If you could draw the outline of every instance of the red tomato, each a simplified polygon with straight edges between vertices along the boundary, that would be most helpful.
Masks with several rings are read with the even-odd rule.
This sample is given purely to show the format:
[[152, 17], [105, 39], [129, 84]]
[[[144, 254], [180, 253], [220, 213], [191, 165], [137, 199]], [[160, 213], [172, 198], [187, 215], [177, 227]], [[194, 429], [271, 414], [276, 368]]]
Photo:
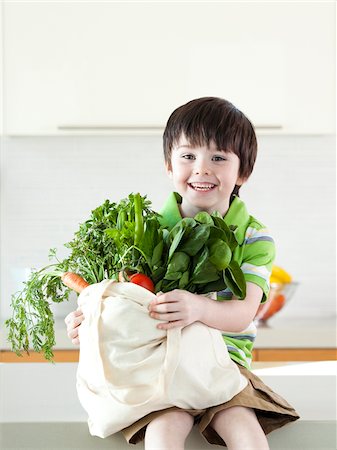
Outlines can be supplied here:
[[154, 284], [150, 278], [143, 274], [139, 273], [135, 274], [130, 277], [130, 282], [139, 285], [148, 290], [152, 292], [156, 291], [155, 290], [155, 288]]

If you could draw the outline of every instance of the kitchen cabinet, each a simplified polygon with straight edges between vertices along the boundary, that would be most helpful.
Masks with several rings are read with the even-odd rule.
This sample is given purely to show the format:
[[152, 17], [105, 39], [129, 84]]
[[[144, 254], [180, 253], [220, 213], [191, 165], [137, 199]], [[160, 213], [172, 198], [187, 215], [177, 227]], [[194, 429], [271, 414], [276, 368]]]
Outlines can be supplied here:
[[334, 4], [330, 2], [210, 2], [40, 2], [26, 1], [22, 2], [4, 2], [4, 56], [3, 71], [5, 92], [4, 101], [4, 133], [8, 135], [42, 135], [128, 133], [161, 133], [170, 113], [178, 106], [193, 98], [210, 95], [227, 98], [246, 113], [260, 133], [286, 133], [325, 134], [334, 132]]

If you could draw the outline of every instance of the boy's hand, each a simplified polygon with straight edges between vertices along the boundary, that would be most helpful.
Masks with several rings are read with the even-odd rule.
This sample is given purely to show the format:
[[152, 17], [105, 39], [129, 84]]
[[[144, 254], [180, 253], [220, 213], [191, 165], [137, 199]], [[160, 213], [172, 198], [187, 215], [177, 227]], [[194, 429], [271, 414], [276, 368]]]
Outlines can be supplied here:
[[157, 299], [152, 301], [149, 305], [150, 316], [155, 319], [167, 321], [168, 322], [157, 325], [157, 328], [164, 329], [168, 329], [176, 327], [184, 327], [194, 322], [199, 320], [202, 314], [202, 309], [204, 302], [202, 297], [184, 290], [175, 289], [175, 290], [165, 293], [157, 293]]
[[79, 307], [77, 310], [70, 313], [66, 316], [65, 320], [64, 320], [67, 327], [67, 334], [68, 336], [71, 340], [74, 345], [79, 345], [80, 343], [78, 333], [78, 329], [84, 319], [84, 317], [83, 313]]

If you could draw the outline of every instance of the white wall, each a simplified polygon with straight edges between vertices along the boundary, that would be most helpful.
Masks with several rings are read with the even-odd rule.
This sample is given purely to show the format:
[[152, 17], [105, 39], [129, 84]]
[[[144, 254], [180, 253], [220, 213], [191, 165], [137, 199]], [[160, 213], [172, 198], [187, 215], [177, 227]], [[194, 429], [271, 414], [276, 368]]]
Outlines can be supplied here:
[[[117, 201], [132, 192], [138, 192], [152, 200], [154, 209], [159, 209], [171, 189], [171, 183], [164, 171], [161, 136], [75, 136], [71, 137], [37, 137], [3, 138], [1, 145], [1, 162], [2, 166], [1, 189], [1, 318], [10, 316], [10, 294], [22, 288], [21, 283], [28, 267], [42, 267], [48, 263], [48, 249], [57, 246], [61, 258], [66, 255], [66, 249], [62, 249], [63, 243], [70, 241], [79, 224], [89, 216], [90, 212], [107, 198]], [[301, 284], [291, 302], [280, 314], [292, 316], [325, 316], [335, 314], [335, 191], [334, 187], [335, 167], [335, 139], [331, 136], [260, 136], [258, 160], [254, 172], [246, 186], [242, 190], [241, 196], [247, 203], [252, 214], [269, 226], [277, 244], [277, 264], [289, 271]], [[74, 303], [55, 306], [56, 315], [61, 317], [74, 308]]]

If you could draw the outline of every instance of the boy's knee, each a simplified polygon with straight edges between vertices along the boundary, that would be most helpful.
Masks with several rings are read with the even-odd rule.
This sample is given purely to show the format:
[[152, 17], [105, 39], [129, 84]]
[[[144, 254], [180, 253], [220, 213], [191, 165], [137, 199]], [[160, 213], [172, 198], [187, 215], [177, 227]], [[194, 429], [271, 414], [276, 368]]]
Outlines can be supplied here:
[[171, 450], [180, 450], [184, 449], [184, 443], [193, 426], [194, 420], [192, 416], [186, 412], [182, 411], [167, 411], [154, 419], [147, 425], [145, 436], [145, 448], [149, 450], [156, 450], [160, 449]]
[[184, 411], [179, 411], [175, 410], [173, 411], [168, 411], [164, 413], [152, 420], [148, 426], [152, 427], [157, 426], [165, 426], [166, 429], [171, 428], [175, 430], [182, 428], [188, 428], [193, 426], [194, 420], [193, 416], [188, 413]]
[[226, 421], [227, 423], [232, 420], [233, 422], [237, 423], [237, 421], [246, 420], [250, 419], [257, 420], [254, 410], [250, 408], [242, 406], [234, 406], [227, 409], [222, 410], [216, 413], [212, 420], [210, 424], [212, 427], [216, 426], [219, 422]]

